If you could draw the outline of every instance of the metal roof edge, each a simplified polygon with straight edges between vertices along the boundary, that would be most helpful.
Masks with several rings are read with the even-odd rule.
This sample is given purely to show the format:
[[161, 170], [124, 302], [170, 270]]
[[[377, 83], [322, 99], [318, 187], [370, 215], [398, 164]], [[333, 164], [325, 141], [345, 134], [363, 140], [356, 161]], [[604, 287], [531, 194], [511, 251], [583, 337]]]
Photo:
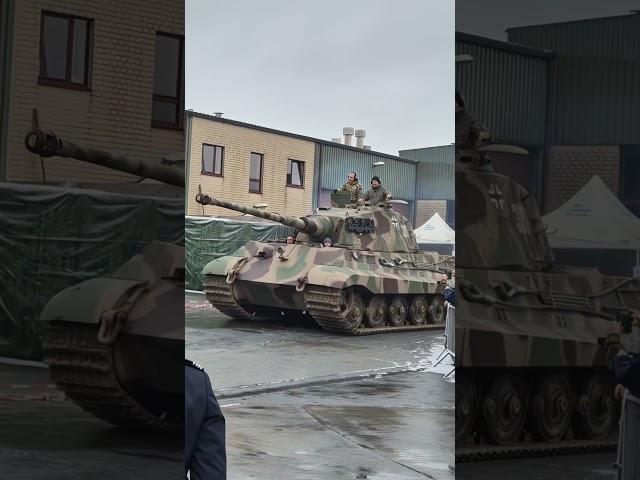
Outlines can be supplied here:
[[399, 150], [399, 152], [405, 152], [420, 151], [424, 150], [435, 149], [451, 147], [455, 147], [455, 143], [451, 143], [451, 144], [440, 145], [434, 146], [423, 147], [408, 149]]
[[248, 123], [215, 116], [191, 110], [186, 110], [186, 114], [190, 116], [203, 119], [245, 128], [256, 130], [297, 139], [354, 151], [364, 153], [414, 164], [419, 163], [410, 159], [372, 150], [366, 150], [355, 147], [337, 143], [322, 139], [294, 133]]
[[613, 15], [609, 16], [588, 18], [555, 22], [551, 22], [538, 24], [534, 24], [510, 27], [505, 29], [505, 32], [509, 33], [510, 31], [541, 28], [541, 27], [558, 26], [587, 22], [593, 22], [601, 20], [616, 19], [633, 17], [640, 16], [640, 13], [631, 13], [629, 14]]
[[459, 31], [455, 31], [455, 40], [487, 47], [538, 58], [549, 59], [556, 56], [555, 52], [543, 50], [534, 49], [516, 44], [493, 39]]

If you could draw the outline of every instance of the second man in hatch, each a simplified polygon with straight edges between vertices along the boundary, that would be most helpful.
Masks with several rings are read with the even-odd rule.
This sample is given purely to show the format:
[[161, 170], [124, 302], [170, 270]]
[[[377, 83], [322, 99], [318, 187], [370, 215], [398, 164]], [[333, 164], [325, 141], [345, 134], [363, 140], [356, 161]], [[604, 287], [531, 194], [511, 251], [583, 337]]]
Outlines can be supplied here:
[[364, 197], [364, 201], [368, 202], [372, 205], [377, 205], [386, 202], [392, 198], [391, 193], [385, 189], [382, 185], [379, 176], [374, 176], [371, 181], [371, 188], [365, 193]]

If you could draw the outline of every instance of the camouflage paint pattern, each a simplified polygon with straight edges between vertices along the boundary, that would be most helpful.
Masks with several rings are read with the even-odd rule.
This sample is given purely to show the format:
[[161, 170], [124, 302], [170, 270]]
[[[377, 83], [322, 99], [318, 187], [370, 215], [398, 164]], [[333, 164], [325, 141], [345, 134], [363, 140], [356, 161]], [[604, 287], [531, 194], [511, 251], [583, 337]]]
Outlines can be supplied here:
[[606, 437], [615, 427], [618, 418], [613, 378], [608, 366], [611, 359], [608, 338], [608, 331], [618, 312], [640, 307], [640, 280], [609, 277], [594, 269], [555, 265], [535, 200], [519, 185], [509, 178], [496, 174], [489, 166], [459, 161], [456, 166], [457, 223], [456, 242], [457, 257], [456, 280], [457, 289], [455, 361], [459, 383], [456, 395], [456, 444], [483, 443], [511, 444], [523, 440], [523, 432], [531, 432], [534, 440], [554, 442], [564, 439], [571, 427], [573, 436], [598, 440]]
[[615, 309], [633, 308], [640, 298], [640, 287], [627, 284], [600, 297], [599, 292], [604, 292], [625, 280], [608, 278], [595, 269], [576, 269], [545, 272], [512, 272], [504, 270], [490, 270], [459, 268], [456, 272], [460, 294], [456, 314], [456, 365], [460, 367], [560, 367], [564, 366], [577, 367], [608, 366], [604, 344], [609, 326], [615, 318]]
[[[434, 252], [419, 251], [411, 224], [405, 217], [387, 206], [334, 207], [320, 210], [319, 214], [300, 218], [283, 216], [206, 197], [205, 201], [283, 223], [300, 229], [295, 244], [249, 242], [232, 255], [217, 259], [206, 265], [203, 271], [205, 287], [215, 277], [225, 277], [232, 286], [235, 300], [240, 303], [300, 310], [305, 310], [304, 290], [311, 286], [327, 287], [340, 290], [352, 287], [360, 287], [370, 294], [440, 294], [448, 279], [447, 272], [453, 268], [453, 259]], [[333, 247], [322, 247], [321, 242], [326, 236], [333, 240]], [[364, 225], [362, 232], [355, 232], [351, 222]]]
[[[486, 367], [507, 366], [514, 367], [537, 366], [606, 366], [602, 342], [607, 336], [607, 328], [615, 318], [615, 311], [640, 306], [640, 282], [608, 277], [596, 270], [555, 265], [540, 216], [533, 197], [514, 181], [492, 171], [490, 167], [474, 168], [467, 164], [458, 164], [456, 176], [458, 198], [465, 207], [456, 218], [457, 225], [456, 240], [457, 260], [456, 279], [460, 292], [456, 315], [457, 354], [456, 365], [462, 367], [477, 366]], [[610, 293], [600, 294], [613, 288]]]
[[[149, 245], [139, 254], [135, 256], [111, 274], [86, 281], [57, 293], [46, 305], [39, 320], [47, 322], [57, 321], [100, 325], [103, 316], [109, 313], [122, 312], [126, 314], [126, 320], [122, 320], [122, 334], [159, 337], [176, 340], [184, 340], [184, 327], [178, 319], [183, 317], [184, 305], [183, 283], [184, 279], [184, 248], [179, 246], [157, 242]], [[159, 317], [164, 319], [176, 321], [157, 321]]]
[[[116, 425], [161, 429], [183, 429], [184, 412], [183, 405], [184, 390], [182, 361], [184, 354], [184, 246], [156, 242], [149, 245], [110, 275], [95, 278], [59, 292], [46, 305], [40, 318], [48, 324], [42, 349], [53, 381], [76, 403], [99, 418]], [[46, 157], [63, 156], [152, 179], [184, 188], [184, 169], [155, 163], [148, 163], [76, 143], [40, 129], [36, 110], [33, 111], [33, 129], [25, 136], [25, 145], [29, 151]]]

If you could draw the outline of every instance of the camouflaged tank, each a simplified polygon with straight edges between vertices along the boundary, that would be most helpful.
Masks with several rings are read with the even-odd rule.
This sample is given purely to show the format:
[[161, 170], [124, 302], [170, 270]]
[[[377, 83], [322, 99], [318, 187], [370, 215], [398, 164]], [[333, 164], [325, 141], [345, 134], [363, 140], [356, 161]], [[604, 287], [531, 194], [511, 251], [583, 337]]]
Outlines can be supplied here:
[[[347, 334], [364, 334], [427, 329], [444, 322], [443, 292], [452, 264], [452, 257], [442, 257], [437, 253], [419, 251], [410, 222], [387, 203], [380, 205], [349, 205], [349, 194], [333, 193], [332, 207], [319, 209], [319, 214], [298, 218], [234, 204], [199, 194], [195, 200], [204, 205], [214, 205], [278, 222], [296, 229], [298, 233], [294, 244], [250, 241], [232, 255], [216, 259], [205, 266], [203, 287], [209, 301], [221, 312], [235, 318], [265, 317], [282, 314], [296, 318], [306, 312], [324, 329]], [[327, 236], [334, 244], [329, 247], [321, 246]]]
[[[184, 413], [183, 359], [184, 355], [184, 246], [157, 242], [149, 245], [114, 272], [76, 285], [59, 292], [47, 303], [39, 319], [47, 324], [43, 342], [44, 361], [49, 365], [51, 378], [74, 403], [105, 421], [118, 426], [170, 429], [182, 429]], [[183, 170], [161, 165], [151, 165], [78, 144], [39, 129], [35, 110], [33, 128], [26, 136], [25, 143], [28, 150], [39, 155], [68, 157], [155, 179], [184, 188]]]
[[[480, 134], [456, 128], [456, 264], [456, 283], [458, 290], [456, 310], [456, 445], [491, 443], [506, 445], [529, 439], [546, 442], [555, 442], [568, 438], [604, 439], [614, 428], [618, 418], [617, 403], [614, 397], [614, 378], [608, 367], [607, 332], [613, 322], [633, 309], [640, 309], [640, 282], [636, 279], [605, 276], [596, 269], [562, 266], [555, 263], [535, 200], [526, 190], [508, 177], [498, 174], [490, 167], [488, 155], [491, 150], [517, 152], [513, 147], [482, 145]], [[468, 133], [478, 140], [474, 149], [458, 149], [459, 144], [469, 148]], [[480, 126], [473, 118], [456, 125]]]

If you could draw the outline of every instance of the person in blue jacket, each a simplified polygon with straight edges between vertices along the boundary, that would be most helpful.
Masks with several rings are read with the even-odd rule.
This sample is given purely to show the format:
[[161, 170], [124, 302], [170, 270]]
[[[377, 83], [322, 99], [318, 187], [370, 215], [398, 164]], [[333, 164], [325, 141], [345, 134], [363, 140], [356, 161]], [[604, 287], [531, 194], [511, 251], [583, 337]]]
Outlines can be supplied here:
[[200, 366], [189, 360], [185, 360], [185, 478], [188, 472], [190, 480], [226, 480], [225, 420], [212, 389], [209, 377]]
[[443, 292], [443, 296], [445, 300], [445, 301], [449, 303], [455, 307], [456, 303], [456, 301], [455, 288], [447, 286], [444, 290]]
[[[616, 378], [617, 385], [615, 393], [617, 398], [621, 398], [626, 387], [634, 396], [640, 396], [640, 355], [637, 353], [629, 353], [624, 350], [620, 342], [620, 336], [624, 330], [622, 323], [616, 322], [609, 330], [608, 346], [609, 346], [608, 355], [610, 359], [610, 365]], [[635, 310], [631, 310], [630, 320], [640, 327], [640, 312]]]

